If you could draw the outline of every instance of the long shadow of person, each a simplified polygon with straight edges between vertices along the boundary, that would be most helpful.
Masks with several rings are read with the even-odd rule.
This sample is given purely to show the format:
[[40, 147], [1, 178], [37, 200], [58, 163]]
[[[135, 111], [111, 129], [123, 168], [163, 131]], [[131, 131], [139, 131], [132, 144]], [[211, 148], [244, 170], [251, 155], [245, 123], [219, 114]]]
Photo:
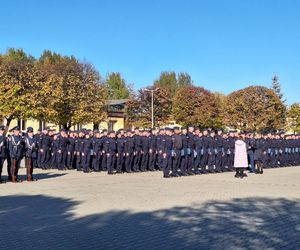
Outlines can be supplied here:
[[268, 249], [300, 249], [300, 200], [260, 198], [234, 199], [229, 201], [211, 201], [204, 204], [195, 204], [191, 207], [178, 207], [150, 212], [111, 211], [82, 217], [76, 217], [73, 212], [80, 203], [74, 200], [50, 197], [41, 195], [31, 196], [14, 195], [0, 198], [0, 249], [7, 249]]

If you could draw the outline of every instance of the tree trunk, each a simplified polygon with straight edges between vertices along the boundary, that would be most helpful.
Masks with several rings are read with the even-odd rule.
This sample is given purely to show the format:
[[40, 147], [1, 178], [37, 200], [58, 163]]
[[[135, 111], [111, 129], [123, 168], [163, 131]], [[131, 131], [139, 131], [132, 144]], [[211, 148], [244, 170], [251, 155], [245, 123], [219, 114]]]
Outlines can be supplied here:
[[99, 123], [94, 123], [93, 126], [94, 131], [95, 130], [99, 130]]
[[5, 135], [8, 131], [10, 124], [13, 119], [13, 117], [9, 117], [5, 118], [6, 120], [6, 124], [5, 133], [4, 133]]

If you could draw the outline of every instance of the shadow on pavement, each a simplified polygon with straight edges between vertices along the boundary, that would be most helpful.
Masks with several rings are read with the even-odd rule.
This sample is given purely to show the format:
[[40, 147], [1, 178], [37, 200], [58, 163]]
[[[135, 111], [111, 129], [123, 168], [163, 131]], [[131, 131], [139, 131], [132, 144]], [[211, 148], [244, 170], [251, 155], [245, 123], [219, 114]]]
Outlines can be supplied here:
[[18, 196], [0, 197], [0, 235], [1, 249], [238, 249], [300, 249], [300, 200], [260, 198], [234, 199], [230, 201], [213, 201], [200, 205], [195, 204], [191, 207], [179, 207], [151, 212], [134, 213], [127, 211], [113, 211], [91, 215], [79, 218], [74, 217], [72, 211], [80, 203], [73, 200], [38, 195], [34, 196]]

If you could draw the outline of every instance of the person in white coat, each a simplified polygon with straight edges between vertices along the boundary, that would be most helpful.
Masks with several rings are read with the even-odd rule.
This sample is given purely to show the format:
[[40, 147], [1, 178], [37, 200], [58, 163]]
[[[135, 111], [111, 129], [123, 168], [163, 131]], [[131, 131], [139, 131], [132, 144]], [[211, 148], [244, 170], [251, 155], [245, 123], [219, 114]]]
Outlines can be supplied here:
[[248, 166], [247, 150], [247, 146], [244, 139], [243, 135], [239, 135], [237, 140], [235, 142], [235, 150], [234, 163], [234, 167], [236, 170], [236, 172], [235, 177], [240, 178], [247, 177], [247, 176], [244, 172], [244, 171]]

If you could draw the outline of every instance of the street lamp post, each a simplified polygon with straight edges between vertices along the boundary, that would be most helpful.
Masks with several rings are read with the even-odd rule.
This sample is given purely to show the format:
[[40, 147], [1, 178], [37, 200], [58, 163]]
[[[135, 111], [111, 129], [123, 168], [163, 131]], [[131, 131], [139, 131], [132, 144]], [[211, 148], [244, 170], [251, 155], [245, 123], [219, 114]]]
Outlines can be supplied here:
[[151, 122], [152, 126], [151, 126], [153, 129], [154, 125], [154, 92], [160, 89], [158, 88], [154, 88], [156, 89], [144, 89], [144, 91], [148, 91], [151, 92]]

